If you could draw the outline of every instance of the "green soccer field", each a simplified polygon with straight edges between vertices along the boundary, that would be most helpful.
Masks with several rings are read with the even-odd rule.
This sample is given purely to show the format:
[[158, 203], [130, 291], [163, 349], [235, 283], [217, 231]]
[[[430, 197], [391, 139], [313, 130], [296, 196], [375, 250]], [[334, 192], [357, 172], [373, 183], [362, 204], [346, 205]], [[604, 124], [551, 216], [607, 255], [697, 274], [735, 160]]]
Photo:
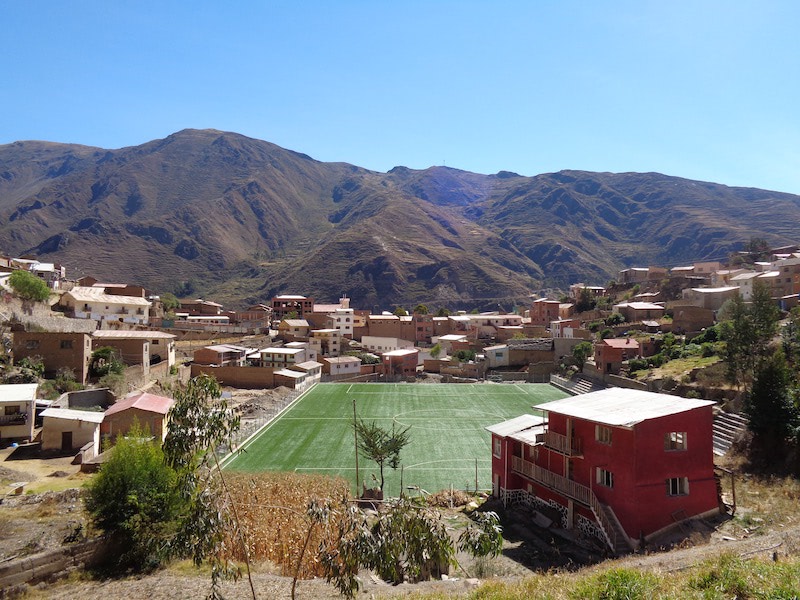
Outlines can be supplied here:
[[[283, 414], [253, 437], [242, 452], [225, 462], [225, 469], [249, 472], [280, 471], [314, 472], [343, 477], [355, 484], [356, 479], [353, 422], [354, 401], [357, 417], [385, 428], [410, 426], [410, 442], [401, 452], [402, 487], [417, 486], [429, 492], [445, 489], [476, 489], [476, 463], [478, 489], [491, 489], [491, 458], [490, 435], [484, 428], [531, 411], [532, 405], [565, 397], [565, 393], [547, 384], [318, 384], [303, 396]], [[386, 466], [386, 496], [398, 496], [401, 488], [401, 468], [393, 471]], [[371, 484], [373, 475], [379, 477], [378, 467], [374, 462], [359, 456], [359, 481]]]

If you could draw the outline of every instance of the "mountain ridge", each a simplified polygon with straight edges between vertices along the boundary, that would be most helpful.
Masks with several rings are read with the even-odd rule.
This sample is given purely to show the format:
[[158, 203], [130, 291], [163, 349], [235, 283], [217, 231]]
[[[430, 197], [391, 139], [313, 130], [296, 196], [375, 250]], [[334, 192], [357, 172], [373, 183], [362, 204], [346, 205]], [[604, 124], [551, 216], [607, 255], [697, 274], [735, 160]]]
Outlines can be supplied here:
[[572, 282], [605, 283], [627, 266], [679, 264], [725, 257], [752, 237], [763, 237], [776, 246], [800, 240], [800, 197], [790, 194], [697, 181], [655, 173], [595, 173], [570, 169], [528, 177], [509, 172], [485, 175], [438, 165], [417, 171], [400, 165], [383, 174], [343, 162], [326, 163], [262, 140], [228, 132], [187, 129], [141, 145], [112, 150], [51, 142], [24, 141], [0, 146], [0, 250], [14, 254], [35, 253], [97, 277], [136, 282], [159, 291], [209, 295], [238, 306], [290, 291], [329, 301], [348, 293], [356, 306], [383, 307], [421, 302], [487, 308], [524, 302], [532, 291], [550, 287], [564, 289]]

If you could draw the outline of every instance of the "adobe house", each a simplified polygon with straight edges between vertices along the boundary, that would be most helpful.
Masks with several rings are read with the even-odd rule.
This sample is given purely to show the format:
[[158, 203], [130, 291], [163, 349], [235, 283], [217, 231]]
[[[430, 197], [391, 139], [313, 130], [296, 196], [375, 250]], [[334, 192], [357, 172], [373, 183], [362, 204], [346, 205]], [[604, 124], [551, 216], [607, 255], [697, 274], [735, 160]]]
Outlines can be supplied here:
[[641, 356], [641, 348], [639, 342], [633, 338], [610, 338], [597, 341], [594, 345], [594, 358], [597, 369], [599, 373], [604, 374], [609, 373], [619, 375], [623, 362], [632, 358], [636, 358]]
[[360, 375], [361, 367], [361, 360], [353, 356], [341, 356], [337, 357], [326, 357], [322, 358], [323, 367], [322, 372], [329, 375], [332, 379], [352, 377]]
[[560, 303], [556, 300], [550, 300], [546, 298], [541, 298], [533, 301], [529, 313], [531, 325], [548, 326], [551, 322], [560, 319]]
[[644, 320], [657, 320], [663, 317], [665, 309], [662, 305], [649, 302], [625, 302], [613, 306], [613, 311], [622, 314], [627, 322], [632, 323], [638, 322]]
[[49, 452], [58, 451], [68, 453], [76, 451], [91, 444], [82, 455], [82, 459], [92, 459], [100, 452], [100, 432], [104, 414], [97, 411], [50, 407], [41, 413], [43, 420], [41, 439], [41, 448], [43, 452]]
[[146, 429], [155, 439], [163, 441], [167, 433], [168, 413], [174, 403], [173, 399], [148, 393], [134, 394], [120, 400], [106, 409], [101, 429], [102, 438], [114, 438], [128, 433], [136, 421], [142, 429]]
[[298, 319], [304, 319], [306, 315], [314, 312], [314, 299], [299, 295], [290, 295], [280, 295], [272, 298], [271, 303], [271, 307], [273, 319], [281, 320], [285, 319], [287, 315], [294, 313]]
[[493, 494], [507, 503], [522, 501], [560, 515], [560, 527], [578, 529], [586, 534], [595, 536], [617, 553], [630, 551], [642, 540], [649, 540], [690, 518], [709, 516], [718, 512], [720, 505], [714, 473], [712, 441], [713, 402], [621, 388], [610, 388], [535, 406], [542, 416], [526, 415], [486, 428], [491, 432]]
[[278, 337], [285, 341], [307, 340], [310, 327], [306, 319], [282, 319], [278, 326]]
[[176, 360], [175, 341], [176, 335], [154, 330], [98, 330], [92, 333], [94, 349], [106, 346], [113, 347], [120, 352], [123, 362], [127, 365], [142, 364], [146, 367], [166, 360], [168, 366], [173, 366]]
[[415, 348], [410, 349], [401, 349], [389, 351], [382, 354], [382, 364], [384, 374], [389, 375], [415, 376], [417, 367], [419, 360], [419, 350]]
[[148, 324], [151, 302], [142, 297], [116, 295], [106, 293], [104, 288], [98, 287], [76, 287], [62, 295], [60, 302], [67, 310], [69, 316], [77, 318], [91, 319], [99, 322], [106, 321], [112, 321], [143, 325]]
[[243, 366], [246, 361], [246, 357], [249, 351], [246, 347], [228, 344], [219, 344], [217, 345], [211, 345], [194, 351], [193, 356], [193, 360], [194, 364], [224, 366]]
[[62, 368], [72, 370], [78, 383], [86, 383], [92, 351], [91, 337], [86, 333], [35, 332], [15, 331], [13, 335], [13, 348], [14, 360], [18, 361], [24, 358], [40, 357], [45, 367], [45, 376], [49, 378], [55, 378], [57, 371]]

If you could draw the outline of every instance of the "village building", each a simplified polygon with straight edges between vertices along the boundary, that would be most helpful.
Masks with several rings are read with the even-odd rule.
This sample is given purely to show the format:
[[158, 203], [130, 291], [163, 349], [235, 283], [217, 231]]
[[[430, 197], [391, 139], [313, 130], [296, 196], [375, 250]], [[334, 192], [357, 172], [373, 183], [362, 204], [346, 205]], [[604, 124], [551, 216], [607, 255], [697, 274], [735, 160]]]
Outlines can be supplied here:
[[555, 509], [562, 527], [579, 529], [585, 533], [597, 536], [616, 552], [624, 552], [689, 518], [717, 513], [720, 504], [714, 472], [712, 442], [713, 402], [621, 388], [610, 388], [535, 406], [543, 415], [525, 415], [487, 428], [492, 434], [492, 470], [493, 494], [508, 503], [524, 500], [536, 507]]
[[401, 349], [384, 352], [381, 357], [384, 374], [390, 377], [397, 376], [412, 377], [416, 375], [417, 366], [419, 361], [419, 351], [415, 348]]
[[92, 351], [92, 337], [86, 333], [50, 332], [30, 331], [14, 331], [12, 335], [14, 360], [18, 362], [24, 358], [33, 359], [41, 359], [45, 369], [44, 375], [49, 378], [54, 379], [60, 370], [67, 370], [72, 373], [77, 382], [85, 384], [87, 380]]
[[29, 441], [33, 440], [36, 397], [38, 385], [33, 383], [31, 384], [0, 384], [0, 441], [4, 442], [13, 441]]
[[58, 452], [69, 453], [82, 450], [82, 460], [87, 460], [93, 458], [100, 453], [101, 426], [104, 416], [102, 412], [87, 410], [80, 410], [65, 408], [51, 408], [44, 410], [41, 414], [43, 421], [41, 437], [41, 451], [46, 452]]
[[144, 433], [148, 433], [159, 441], [163, 441], [167, 434], [168, 414], [174, 403], [173, 399], [144, 392], [131, 395], [118, 401], [106, 409], [101, 431], [103, 438], [114, 439], [121, 435], [126, 435], [136, 423]]
[[90, 319], [100, 322], [113, 321], [137, 325], [147, 325], [149, 320], [149, 310], [151, 302], [142, 297], [116, 295], [106, 293], [105, 288], [95, 287], [74, 287], [73, 289], [63, 294], [60, 302], [65, 308], [69, 315], [78, 318]]

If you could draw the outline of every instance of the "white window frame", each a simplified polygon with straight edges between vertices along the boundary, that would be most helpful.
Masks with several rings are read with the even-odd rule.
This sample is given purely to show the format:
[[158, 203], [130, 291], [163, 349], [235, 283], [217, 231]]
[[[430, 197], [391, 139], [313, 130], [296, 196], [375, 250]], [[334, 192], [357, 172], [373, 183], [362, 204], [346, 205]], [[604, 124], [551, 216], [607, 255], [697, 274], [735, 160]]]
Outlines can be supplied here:
[[687, 432], [669, 432], [664, 435], [664, 447], [665, 451], [687, 451], [688, 445]]
[[497, 458], [502, 458], [502, 440], [496, 436], [493, 440], [493, 456]]
[[601, 486], [613, 489], [614, 485], [614, 479], [613, 472], [607, 470], [601, 467], [596, 467], [596, 483]]
[[689, 484], [688, 477], [675, 477], [666, 479], [666, 490], [667, 496], [673, 497], [682, 496], [689, 496]]
[[595, 439], [598, 443], [610, 446], [612, 445], [613, 437], [613, 431], [611, 427], [602, 425], [595, 425]]

